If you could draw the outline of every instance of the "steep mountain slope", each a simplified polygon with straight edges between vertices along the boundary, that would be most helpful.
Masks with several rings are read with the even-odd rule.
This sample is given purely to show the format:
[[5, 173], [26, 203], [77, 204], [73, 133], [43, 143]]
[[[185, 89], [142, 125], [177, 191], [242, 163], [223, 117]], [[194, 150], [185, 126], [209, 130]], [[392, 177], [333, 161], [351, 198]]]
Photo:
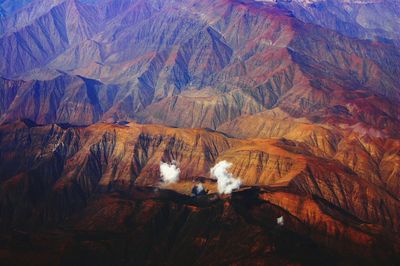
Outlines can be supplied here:
[[[0, 70], [3, 76], [8, 76], [18, 73], [22, 73], [36, 67], [41, 67], [63, 52], [70, 44], [79, 42], [88, 38], [95, 33], [100, 25], [93, 19], [98, 17], [96, 10], [87, 6], [83, 8], [80, 3], [75, 1], [54, 1], [58, 4], [48, 10], [43, 11], [42, 9], [32, 11], [24, 9], [16, 15], [17, 21], [13, 22], [13, 27], [17, 28], [8, 31], [1, 37], [0, 44], [0, 56], [3, 58]], [[30, 19], [32, 13], [40, 13], [32, 19]], [[49, 4], [45, 2], [44, 6], [49, 8]], [[36, 3], [35, 8], [40, 4]]]
[[[334, 158], [351, 169], [362, 178], [379, 186], [384, 188], [393, 195], [397, 195], [400, 191], [398, 190], [397, 163], [396, 155], [392, 152], [398, 148], [398, 134], [392, 140], [385, 131], [374, 130], [365, 127], [361, 124], [357, 124], [353, 126], [338, 125], [316, 124], [311, 121], [303, 119], [294, 119], [279, 110], [274, 110], [250, 116], [244, 116], [222, 125], [219, 130], [225, 132], [234, 137], [246, 138], [273, 138], [277, 139], [282, 138], [289, 140], [298, 141], [302, 142], [313, 148], [312, 153], [323, 157]], [[390, 189], [388, 183], [393, 185]]]
[[[113, 193], [102, 195], [90, 201], [88, 207], [71, 218], [62, 230], [48, 230], [42, 233], [13, 232], [13, 236], [1, 235], [2, 243], [6, 244], [2, 250], [1, 262], [22, 265], [33, 261], [45, 265], [85, 265], [89, 264], [104, 265], [171, 265], [217, 265], [223, 264], [258, 265], [285, 265], [289, 264], [308, 265], [318, 265], [322, 263], [327, 265], [387, 263], [396, 256], [388, 248], [381, 254], [375, 249], [371, 249], [346, 241], [329, 237], [321, 237], [296, 217], [264, 198], [266, 194], [253, 189], [236, 193], [230, 198], [219, 199], [213, 195], [200, 198], [192, 198], [166, 190], [155, 191], [150, 188], [135, 188], [131, 194], [135, 196], [128, 197], [122, 193]], [[366, 240], [371, 239], [368, 235], [352, 228], [356, 221], [347, 217], [345, 230]], [[275, 219], [281, 215], [285, 216], [285, 227], [276, 226]], [[14, 245], [22, 247], [16, 250], [8, 248]], [[374, 245], [379, 246], [382, 242], [377, 240]], [[360, 249], [367, 253], [360, 256]], [[308, 200], [303, 206], [310, 205]], [[329, 215], [324, 218], [329, 221]], [[29, 244], [21, 245], [24, 241]]]
[[[79, 76], [99, 81], [104, 88], [115, 87], [116, 97], [96, 95], [102, 108], [96, 107], [97, 102], [90, 103], [88, 117], [73, 118], [64, 107], [65, 99], [54, 105], [51, 112], [60, 114], [44, 119], [45, 114], [33, 115], [24, 111], [24, 100], [6, 104], [13, 108], [1, 110], [2, 121], [20, 118], [30, 118], [40, 123], [65, 122], [76, 124], [87, 124], [101, 120], [135, 119], [140, 122], [155, 122], [175, 126], [216, 128], [220, 125], [244, 114], [254, 114], [277, 106], [294, 117], [311, 117], [318, 113], [326, 114], [321, 119], [328, 121], [337, 106], [344, 106], [353, 117], [344, 121], [353, 124], [360, 122], [375, 128], [391, 130], [398, 123], [399, 115], [398, 102], [400, 98], [399, 93], [400, 54], [397, 48], [380, 43], [356, 40], [317, 26], [303, 23], [272, 3], [260, 4], [253, 1], [223, 1], [219, 0], [178, 2], [174, 1], [101, 1], [94, 6], [69, 0], [57, 4], [42, 16], [31, 20], [28, 25], [3, 36], [1, 42], [3, 58], [1, 63], [3, 76], [40, 80], [53, 83], [62, 76]], [[65, 95], [69, 94], [70, 84], [66, 83], [58, 89]], [[57, 102], [50, 94], [36, 102]], [[80, 106], [87, 106], [86, 97], [75, 99]], [[107, 90], [98, 90], [104, 95], [108, 95]], [[357, 115], [362, 108], [363, 117]], [[49, 34], [55, 38], [44, 38]]]
[[14, 1], [6, 0], [1, 0], [0, 3], [0, 17], [5, 17], [10, 15], [11, 14], [12, 14], [19, 9], [30, 2], [31, 0]]
[[[76, 206], [84, 203], [88, 197], [97, 191], [107, 191], [119, 188], [125, 190], [134, 185], [160, 185], [159, 162], [177, 160], [181, 169], [181, 186], [173, 188], [186, 193], [190, 193], [190, 183], [199, 176], [208, 177], [210, 168], [218, 161], [226, 160], [233, 163], [232, 173], [241, 178], [244, 186], [266, 186], [289, 189], [294, 194], [316, 196], [368, 223], [380, 225], [394, 232], [398, 231], [400, 220], [400, 207], [398, 182], [390, 182], [391, 178], [397, 179], [397, 165], [384, 163], [389, 159], [398, 161], [398, 153], [400, 146], [397, 140], [387, 140], [387, 145], [379, 145], [380, 153], [376, 154], [374, 143], [379, 143], [379, 139], [367, 138], [354, 134], [348, 137], [342, 137], [332, 143], [334, 152], [322, 150], [324, 147], [306, 141], [272, 140], [265, 139], [245, 140], [229, 138], [219, 133], [196, 129], [175, 129], [152, 125], [141, 125], [130, 123], [126, 125], [98, 124], [85, 128], [63, 128], [56, 125], [36, 126], [27, 122], [21, 122], [2, 126], [0, 133], [1, 149], [1, 207], [3, 223], [22, 223], [33, 222], [45, 218], [55, 222]], [[320, 136], [314, 129], [309, 132], [319, 139], [325, 137], [324, 131]], [[376, 172], [379, 176], [364, 174], [365, 169]], [[364, 150], [366, 160], [358, 151], [352, 152], [358, 147]], [[376, 166], [374, 156], [379, 156], [381, 164]], [[210, 191], [215, 191], [214, 185], [210, 183]], [[352, 141], [359, 141], [361, 146], [354, 145]], [[20, 191], [26, 191], [21, 198]], [[369, 140], [370, 144], [361, 144]], [[58, 203], [64, 207], [59, 209]]]
[[70, 123], [80, 125], [93, 123], [99, 120], [104, 112], [110, 108], [117, 94], [117, 87], [110, 85], [105, 85], [97, 81], [73, 76], [62, 75], [52, 80], [46, 81], [14, 81], [3, 79], [1, 81], [3, 89], [1, 92], [2, 107], [1, 111], [5, 113], [2, 120], [11, 121], [17, 117], [24, 117], [40, 123], [48, 123], [52, 121], [57, 121], [61, 123]]
[[[22, 6], [8, 6], [7, 16], [0, 16], [0, 264], [83, 265], [186, 265], [190, 264], [277, 265], [355, 265], [398, 264], [400, 249], [400, 61], [397, 1], [345, 1], [167, 0], [34, 0]], [[241, 180], [241, 188], [228, 195], [218, 194], [218, 180], [209, 172], [213, 166], [224, 161], [231, 163], [230, 173]], [[179, 182], [170, 184], [161, 181], [160, 162], [175, 162], [180, 170]], [[197, 183], [203, 183], [205, 195], [189, 197]], [[280, 226], [276, 219], [281, 216], [285, 220]], [[391, 23], [380, 20], [386, 16]]]
[[332, 29], [346, 35], [363, 39], [379, 40], [385, 42], [400, 45], [400, 35], [398, 31], [400, 24], [400, 2], [397, 0], [375, 0], [361, 1], [337, 0], [323, 1], [325, 0], [307, 1], [296, 0], [290, 1], [281, 1], [277, 0], [278, 4], [286, 9], [292, 11], [295, 16], [305, 22], [320, 25], [327, 28]]

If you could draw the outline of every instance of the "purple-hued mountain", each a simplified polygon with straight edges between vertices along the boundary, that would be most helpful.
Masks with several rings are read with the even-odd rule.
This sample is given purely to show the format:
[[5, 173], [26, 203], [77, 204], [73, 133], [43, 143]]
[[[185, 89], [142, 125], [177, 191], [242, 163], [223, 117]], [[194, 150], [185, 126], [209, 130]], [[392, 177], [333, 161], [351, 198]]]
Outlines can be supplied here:
[[[299, 0], [33, 0], [29, 1], [0, 1], [0, 265], [368, 265], [400, 265], [400, 233], [400, 24], [399, 1]], [[165, 176], [172, 171], [174, 183]]]
[[364, 39], [377, 40], [397, 45], [400, 44], [400, 11], [400, 1], [396, 0], [341, 0], [303, 1], [297, 0], [289, 1], [277, 1], [279, 5], [292, 11], [295, 17], [307, 23], [313, 23], [339, 32], [348, 36]]
[[[399, 98], [399, 50], [390, 44], [355, 39], [329, 29], [321, 28], [318, 24], [334, 28], [324, 17], [309, 17], [313, 24], [297, 19], [286, 8], [294, 10], [299, 4], [304, 8], [301, 19], [307, 10], [318, 10], [318, 6], [329, 5], [321, 9], [327, 12], [339, 2], [297, 3], [242, 1], [97, 1], [91, 4], [74, 0], [34, 2], [22, 8], [6, 20], [6, 26], [0, 42], [0, 73], [3, 78], [2, 97], [1, 121], [6, 121], [18, 118], [28, 118], [39, 123], [61, 122], [81, 125], [103, 120], [134, 119], [138, 121], [162, 123], [175, 126], [215, 128], [243, 114], [252, 114], [278, 107], [297, 117], [306, 117], [316, 113], [325, 114], [338, 104], [332, 96], [340, 90], [360, 90], [396, 105]], [[390, 124], [396, 123], [398, 116], [396, 108], [389, 112], [375, 105], [366, 122], [382, 129], [383, 123], [377, 121], [377, 114]], [[338, 102], [342, 101], [345, 105], [351, 100], [339, 96]], [[349, 13], [345, 20], [349, 20], [360, 13]], [[181, 112], [187, 107], [191, 116]], [[363, 6], [358, 3], [345, 4], [350, 5]], [[327, 19], [335, 16], [326, 14]]]

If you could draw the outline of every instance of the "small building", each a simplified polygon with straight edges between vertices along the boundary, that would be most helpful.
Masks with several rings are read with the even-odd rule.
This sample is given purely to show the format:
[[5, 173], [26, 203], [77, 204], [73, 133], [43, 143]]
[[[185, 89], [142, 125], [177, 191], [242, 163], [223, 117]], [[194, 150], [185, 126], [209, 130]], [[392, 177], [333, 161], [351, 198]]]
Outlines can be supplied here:
[[196, 185], [192, 188], [191, 194], [192, 192], [192, 196], [196, 196], [207, 195], [208, 191], [206, 191], [202, 184], [203, 183], [200, 183]]

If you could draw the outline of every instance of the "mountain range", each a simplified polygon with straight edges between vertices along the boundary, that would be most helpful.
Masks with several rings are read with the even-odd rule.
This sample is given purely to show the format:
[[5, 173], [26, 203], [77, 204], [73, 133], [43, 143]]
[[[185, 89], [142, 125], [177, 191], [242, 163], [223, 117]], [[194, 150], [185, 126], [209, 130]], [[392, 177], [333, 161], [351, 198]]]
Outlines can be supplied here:
[[[357, 265], [396, 264], [400, 259], [400, 121], [400, 2], [396, 0], [380, 1], [323, 0], [319, 1], [193, 0], [33, 0], [29, 1], [0, 1], [0, 227], [4, 232], [0, 246], [0, 260], [7, 264], [24, 264], [34, 260], [39, 265], [83, 265], [189, 265], [193, 264], [228, 265]], [[230, 174], [241, 179], [241, 189], [229, 195], [219, 195], [217, 182], [209, 170], [220, 161], [231, 162]], [[180, 181], [174, 184], [162, 184], [159, 162], [176, 162], [180, 169]], [[199, 182], [208, 189], [208, 195], [190, 198], [193, 185]], [[275, 220], [279, 215], [285, 218], [285, 227], [276, 226]], [[27, 259], [15, 258], [26, 253]]]

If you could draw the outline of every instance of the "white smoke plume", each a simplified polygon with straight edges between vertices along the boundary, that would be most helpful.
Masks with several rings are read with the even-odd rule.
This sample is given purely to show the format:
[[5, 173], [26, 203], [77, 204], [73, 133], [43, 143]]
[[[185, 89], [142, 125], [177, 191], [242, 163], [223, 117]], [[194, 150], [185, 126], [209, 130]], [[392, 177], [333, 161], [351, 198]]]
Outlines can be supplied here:
[[163, 162], [160, 162], [160, 172], [161, 178], [163, 182], [168, 184], [175, 183], [179, 180], [180, 170], [177, 166], [175, 161], [172, 161], [171, 164]]
[[235, 178], [232, 174], [228, 172], [228, 170], [232, 165], [233, 164], [224, 160], [218, 163], [213, 167], [211, 169], [211, 177], [215, 177], [217, 180], [219, 194], [229, 194], [234, 190], [239, 188], [241, 184], [241, 180], [239, 178]]
[[284, 220], [283, 216], [279, 217], [277, 219], [277, 225], [282, 226], [284, 225]]

